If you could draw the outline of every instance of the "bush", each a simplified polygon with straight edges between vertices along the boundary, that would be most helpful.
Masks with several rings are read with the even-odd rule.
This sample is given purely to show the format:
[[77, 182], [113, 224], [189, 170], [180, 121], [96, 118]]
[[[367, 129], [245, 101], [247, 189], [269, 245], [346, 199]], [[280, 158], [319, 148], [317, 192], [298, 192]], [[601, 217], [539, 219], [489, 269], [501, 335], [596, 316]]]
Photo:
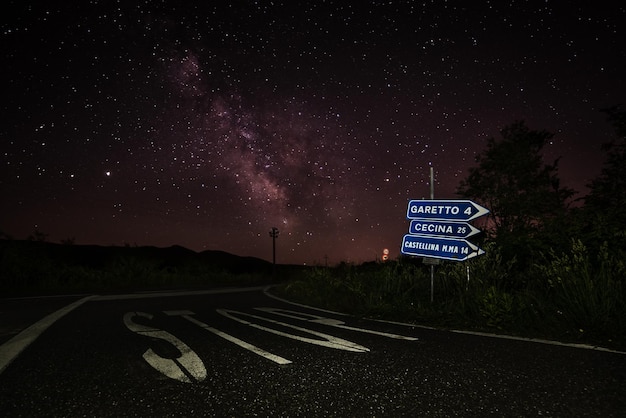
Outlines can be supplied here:
[[503, 330], [506, 328], [510, 328], [515, 317], [515, 310], [516, 310], [514, 298], [508, 293], [503, 291], [499, 291], [494, 285], [486, 290], [486, 292], [478, 302], [480, 315], [485, 319], [487, 327], [495, 328], [499, 330]]
[[626, 288], [625, 284], [626, 270], [624, 261], [611, 254], [606, 245], [602, 245], [596, 258], [599, 262], [595, 265], [584, 244], [579, 240], [573, 239], [570, 252], [561, 254], [550, 251], [542, 264], [535, 266], [540, 275], [546, 278], [547, 294], [561, 320], [566, 333], [580, 337], [586, 335], [592, 339], [601, 339], [616, 332], [626, 335], [624, 318], [626, 314], [625, 293]]
[[62, 245], [37, 241], [0, 240], [0, 288], [5, 294], [12, 293], [20, 294], [55, 293], [73, 291], [96, 292], [124, 291], [138, 289], [159, 289], [192, 286], [250, 285], [269, 282], [268, 275], [264, 269], [265, 261], [255, 265], [256, 260], [243, 259], [224, 253], [196, 253], [176, 247], [162, 249], [151, 247], [111, 247]]
[[299, 279], [289, 282], [279, 289], [283, 295], [301, 302], [358, 315], [438, 326], [500, 332], [521, 336], [593, 343], [615, 347], [626, 347], [626, 315], [625, 292], [626, 270], [624, 261], [610, 252], [605, 245], [597, 257], [590, 257], [580, 241], [573, 241], [572, 247], [561, 254], [551, 252], [525, 271], [518, 271], [514, 260], [505, 260], [499, 247], [492, 242], [485, 245], [486, 254], [463, 263], [445, 262], [435, 268], [434, 303], [430, 303], [430, 269], [418, 260], [404, 259], [382, 263], [367, 263], [360, 266], [342, 264], [334, 268], [317, 268], [304, 273]]

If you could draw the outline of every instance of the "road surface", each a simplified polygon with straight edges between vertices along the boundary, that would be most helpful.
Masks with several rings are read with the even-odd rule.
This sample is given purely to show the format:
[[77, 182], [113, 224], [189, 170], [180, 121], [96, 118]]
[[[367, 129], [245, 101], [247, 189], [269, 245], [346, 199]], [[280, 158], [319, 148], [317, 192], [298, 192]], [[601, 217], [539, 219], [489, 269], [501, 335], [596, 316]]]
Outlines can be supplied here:
[[411, 416], [626, 416], [626, 354], [620, 353], [438, 330], [355, 318], [291, 303], [270, 296], [262, 287], [195, 292], [97, 296], [79, 295], [57, 298], [0, 300], [0, 417], [147, 416], [281, 416], [392, 417]]

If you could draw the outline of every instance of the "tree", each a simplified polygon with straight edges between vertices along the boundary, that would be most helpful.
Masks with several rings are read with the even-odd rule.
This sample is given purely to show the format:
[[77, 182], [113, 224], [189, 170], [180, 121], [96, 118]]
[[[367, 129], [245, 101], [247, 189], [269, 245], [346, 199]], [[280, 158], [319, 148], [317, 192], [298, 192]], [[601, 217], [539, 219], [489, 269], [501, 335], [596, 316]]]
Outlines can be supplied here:
[[615, 106], [602, 111], [608, 115], [608, 121], [613, 124], [618, 139], [603, 145], [603, 149], [608, 153], [600, 175], [589, 184], [590, 192], [584, 199], [585, 204], [583, 210], [584, 217], [591, 223], [585, 227], [587, 244], [596, 247], [604, 242], [609, 243], [614, 248], [626, 248], [626, 235], [623, 230], [626, 223], [626, 110], [621, 106]]
[[485, 151], [476, 157], [477, 166], [470, 169], [468, 177], [460, 183], [456, 193], [464, 197], [475, 200], [491, 210], [487, 233], [493, 239], [502, 247], [503, 255], [511, 258], [515, 257], [521, 263], [526, 263], [536, 250], [542, 251], [559, 241], [558, 237], [541, 233], [553, 229], [554, 223], [562, 220], [568, 209], [567, 203], [574, 193], [571, 189], [561, 186], [558, 174], [558, 159], [551, 164], [544, 164], [542, 151], [554, 135], [544, 130], [540, 131], [530, 130], [522, 120], [505, 127], [501, 132], [502, 139], [498, 141], [494, 138], [489, 138]]
[[33, 235], [29, 235], [26, 240], [33, 241], [42, 242], [46, 242], [49, 235], [49, 234], [43, 232], [36, 229], [33, 233]]

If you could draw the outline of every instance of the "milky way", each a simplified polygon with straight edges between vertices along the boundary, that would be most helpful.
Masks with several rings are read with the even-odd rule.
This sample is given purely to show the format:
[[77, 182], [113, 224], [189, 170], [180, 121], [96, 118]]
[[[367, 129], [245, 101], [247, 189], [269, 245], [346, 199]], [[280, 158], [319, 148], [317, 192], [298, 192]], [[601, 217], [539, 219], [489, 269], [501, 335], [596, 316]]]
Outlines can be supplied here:
[[405, 217], [407, 201], [429, 196], [429, 167], [435, 167], [435, 195], [449, 199], [489, 137], [498, 137], [500, 128], [523, 119], [530, 127], [556, 134], [546, 154], [547, 162], [561, 155], [560, 175], [565, 184], [585, 194], [585, 185], [599, 172], [603, 158], [600, 146], [614, 135], [600, 109], [625, 101], [625, 6], [569, 6], [546, 1], [477, 2], [446, 1], [302, 2], [120, 2], [88, 1], [70, 5], [63, 2], [32, 3], [14, 1], [2, 17], [3, 98], [0, 155], [0, 232], [21, 239], [38, 230], [57, 242], [73, 238], [78, 244], [184, 246], [195, 250], [214, 249], [271, 259], [270, 228], [279, 228], [277, 261], [287, 263], [359, 262], [378, 259], [385, 247], [396, 257], [408, 223]]

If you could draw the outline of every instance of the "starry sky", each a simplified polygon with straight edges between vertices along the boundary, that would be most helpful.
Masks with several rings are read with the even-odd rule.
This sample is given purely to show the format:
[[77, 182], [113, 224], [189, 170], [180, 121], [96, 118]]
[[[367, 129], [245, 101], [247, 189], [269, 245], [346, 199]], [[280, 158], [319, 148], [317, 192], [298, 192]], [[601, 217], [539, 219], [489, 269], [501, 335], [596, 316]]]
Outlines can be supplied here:
[[0, 231], [20, 240], [40, 230], [51, 242], [73, 239], [76, 244], [182, 246], [198, 251], [218, 250], [272, 260], [271, 227], [278, 227], [277, 263], [320, 264], [344, 261], [358, 263], [380, 258], [385, 247], [396, 257], [409, 224], [406, 218], [407, 200], [429, 198], [429, 169], [434, 168], [436, 198], [457, 198], [454, 192], [491, 136], [498, 138], [502, 127], [522, 119], [531, 128], [556, 134], [546, 152], [547, 163], [561, 155], [560, 176], [564, 184], [584, 195], [586, 184], [599, 173], [604, 156], [600, 146], [615, 135], [600, 109], [622, 103], [626, 98], [626, 7], [619, 2], [503, 1], [286, 1], [48, 1], [8, 0], [0, 18], [2, 85], [0, 142]]

